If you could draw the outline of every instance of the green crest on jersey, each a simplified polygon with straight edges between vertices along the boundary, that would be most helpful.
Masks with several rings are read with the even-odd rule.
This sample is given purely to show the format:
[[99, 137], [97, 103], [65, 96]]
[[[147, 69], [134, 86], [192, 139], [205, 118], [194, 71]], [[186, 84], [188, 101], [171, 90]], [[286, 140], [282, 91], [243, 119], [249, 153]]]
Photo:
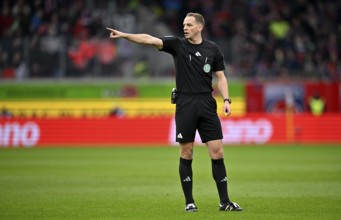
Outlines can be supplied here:
[[205, 64], [203, 68], [203, 69], [205, 73], [209, 73], [211, 69], [211, 68], [210, 64]]

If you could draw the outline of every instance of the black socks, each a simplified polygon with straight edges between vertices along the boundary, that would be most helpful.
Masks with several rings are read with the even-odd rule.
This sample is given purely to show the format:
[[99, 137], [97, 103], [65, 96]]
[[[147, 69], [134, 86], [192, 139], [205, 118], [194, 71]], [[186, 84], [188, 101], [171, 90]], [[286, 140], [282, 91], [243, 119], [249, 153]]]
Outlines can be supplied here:
[[194, 203], [194, 201], [192, 193], [193, 184], [192, 179], [193, 175], [192, 170], [192, 160], [189, 160], [181, 158], [180, 159], [179, 171], [181, 183], [184, 195], [186, 200], [186, 204], [193, 203]]
[[[216, 160], [212, 159], [212, 171], [213, 177], [216, 183], [217, 189], [219, 194], [220, 202], [221, 204], [225, 204], [230, 203], [230, 202], [227, 189], [227, 178], [225, 165], [223, 159], [218, 159]], [[192, 179], [193, 181], [192, 164], [192, 160], [189, 160], [181, 158], [180, 159], [179, 171], [181, 183], [184, 195], [186, 200], [186, 204], [193, 203], [194, 203], [193, 195], [192, 194], [193, 184]]]
[[227, 188], [227, 178], [225, 165], [223, 159], [218, 159], [216, 160], [212, 159], [212, 172], [214, 180], [215, 180], [219, 195], [220, 201], [221, 204], [225, 204], [230, 202], [228, 195]]

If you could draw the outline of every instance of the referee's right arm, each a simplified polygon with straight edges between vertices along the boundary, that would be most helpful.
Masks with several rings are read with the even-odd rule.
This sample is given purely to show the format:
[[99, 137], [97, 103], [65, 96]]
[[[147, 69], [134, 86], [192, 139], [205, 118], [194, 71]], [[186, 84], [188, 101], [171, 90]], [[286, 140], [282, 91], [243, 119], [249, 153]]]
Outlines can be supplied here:
[[106, 28], [111, 32], [110, 34], [110, 38], [116, 39], [119, 38], [124, 38], [132, 42], [139, 44], [150, 45], [155, 47], [160, 50], [163, 46], [163, 41], [159, 38], [146, 34], [133, 34], [121, 32], [117, 30], [110, 28]]

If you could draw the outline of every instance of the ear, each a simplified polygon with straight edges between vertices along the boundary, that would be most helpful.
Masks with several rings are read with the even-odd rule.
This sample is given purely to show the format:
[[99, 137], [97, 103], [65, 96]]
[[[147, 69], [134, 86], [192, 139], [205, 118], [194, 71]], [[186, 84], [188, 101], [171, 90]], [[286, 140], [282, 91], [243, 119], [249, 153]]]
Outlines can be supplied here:
[[198, 30], [201, 31], [203, 30], [203, 25], [198, 25]]

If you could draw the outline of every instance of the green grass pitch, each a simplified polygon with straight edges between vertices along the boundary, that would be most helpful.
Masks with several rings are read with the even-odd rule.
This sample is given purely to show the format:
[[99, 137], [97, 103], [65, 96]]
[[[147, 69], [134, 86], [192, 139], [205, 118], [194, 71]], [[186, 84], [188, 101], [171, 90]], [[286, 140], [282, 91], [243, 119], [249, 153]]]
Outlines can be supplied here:
[[253, 219], [272, 220], [291, 219], [320, 219], [332, 220], [341, 219], [341, 146], [310, 146], [306, 145], [256, 146], [248, 146], [225, 147], [225, 161], [228, 173], [230, 199], [239, 203], [244, 208], [244, 212], [218, 212], [218, 196], [212, 176], [209, 156], [205, 147], [195, 147], [193, 164], [194, 180], [194, 196], [200, 212], [194, 213], [184, 213], [184, 202], [178, 172], [179, 151], [177, 147], [113, 148], [90, 148], [0, 149], [0, 219], [121, 219], [156, 220], [167, 219], [171, 220], [186, 219], [206, 220], [225, 219]]

